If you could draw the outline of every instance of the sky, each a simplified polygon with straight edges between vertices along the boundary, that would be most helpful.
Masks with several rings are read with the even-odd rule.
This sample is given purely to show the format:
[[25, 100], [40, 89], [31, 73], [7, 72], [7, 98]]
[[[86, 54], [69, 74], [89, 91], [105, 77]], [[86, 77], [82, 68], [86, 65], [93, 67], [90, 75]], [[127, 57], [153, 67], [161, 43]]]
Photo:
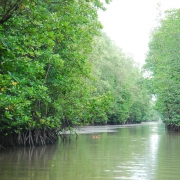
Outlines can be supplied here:
[[[153, 28], [157, 26], [157, 20], [159, 17], [159, 12], [163, 13], [165, 10], [173, 8], [180, 8], [180, 0], [113, 0], [110, 4], [106, 6], [107, 10], [105, 12], [99, 11], [99, 19], [103, 25], [103, 31], [120, 47], [121, 47], [124, 52], [131, 55], [136, 63], [138, 63], [141, 67], [145, 62], [146, 54], [148, 50], [148, 46], [149, 38]], [[159, 8], [158, 7], [159, 2], [161, 4]]]

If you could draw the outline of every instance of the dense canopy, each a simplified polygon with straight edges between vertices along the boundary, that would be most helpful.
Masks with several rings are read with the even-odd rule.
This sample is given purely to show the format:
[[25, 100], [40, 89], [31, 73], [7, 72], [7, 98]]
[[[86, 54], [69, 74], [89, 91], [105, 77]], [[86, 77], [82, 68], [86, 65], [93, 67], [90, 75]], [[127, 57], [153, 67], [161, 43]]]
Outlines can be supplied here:
[[[102, 1], [98, 0], [72, 0], [68, 1], [60, 0], [53, 1], [49, 0], [27, 0], [23, 1], [15, 0], [1, 0], [0, 3], [0, 107], [0, 140], [2, 145], [7, 146], [27, 146], [51, 144], [55, 143], [58, 138], [58, 132], [64, 129], [83, 124], [118, 124], [130, 122], [136, 123], [149, 119], [152, 114], [150, 100], [150, 96], [146, 90], [143, 77], [131, 57], [126, 56], [107, 36], [100, 31], [102, 26], [98, 19], [98, 9], [104, 9]], [[106, 0], [107, 3], [111, 2]]]
[[149, 44], [149, 50], [146, 61], [145, 69], [151, 73], [148, 79], [152, 92], [155, 94], [157, 101], [156, 103], [158, 111], [161, 113], [163, 121], [165, 122], [168, 128], [176, 130], [180, 130], [179, 125], [180, 127], [180, 111], [179, 107], [180, 101], [180, 90], [179, 92], [180, 84], [180, 63], [179, 59], [180, 53], [179, 43], [180, 39], [179, 32], [180, 34], [180, 10], [172, 10], [166, 12], [166, 17], [160, 21], [160, 25], [155, 29], [151, 37], [151, 40]]

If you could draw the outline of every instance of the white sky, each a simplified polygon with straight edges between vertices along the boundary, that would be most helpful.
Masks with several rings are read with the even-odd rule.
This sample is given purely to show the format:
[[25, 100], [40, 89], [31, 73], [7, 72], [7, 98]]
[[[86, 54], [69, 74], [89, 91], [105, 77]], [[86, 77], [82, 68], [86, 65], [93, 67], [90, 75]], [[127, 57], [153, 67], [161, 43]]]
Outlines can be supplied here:
[[124, 52], [132, 55], [135, 61], [141, 65], [145, 62], [145, 55], [148, 50], [148, 45], [150, 33], [156, 25], [157, 21], [156, 20], [159, 13], [157, 9], [159, 2], [161, 5], [160, 10], [163, 11], [172, 8], [180, 8], [180, 0], [114, 0], [107, 6], [107, 10], [104, 12], [99, 12], [99, 19], [102, 23], [104, 27], [104, 30], [109, 37], [120, 47], [122, 48]]

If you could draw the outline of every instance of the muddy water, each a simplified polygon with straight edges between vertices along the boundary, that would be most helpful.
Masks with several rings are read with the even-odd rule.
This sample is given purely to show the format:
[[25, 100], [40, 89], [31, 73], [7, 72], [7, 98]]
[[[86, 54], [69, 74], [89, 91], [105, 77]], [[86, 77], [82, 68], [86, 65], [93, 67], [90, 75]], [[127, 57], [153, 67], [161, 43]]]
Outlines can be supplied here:
[[[176, 180], [180, 179], [180, 134], [166, 131], [163, 124], [157, 123], [144, 123], [139, 125], [117, 126], [89, 127], [78, 129], [79, 137], [77, 142], [75, 136], [71, 136], [71, 142], [63, 143], [59, 142], [57, 145], [44, 147], [32, 148], [7, 149], [4, 151], [0, 151], [0, 180], [96, 180], [108, 180], [119, 179], [124, 180], [128, 179], [135, 180]], [[93, 135], [100, 135], [100, 138], [93, 138]]]

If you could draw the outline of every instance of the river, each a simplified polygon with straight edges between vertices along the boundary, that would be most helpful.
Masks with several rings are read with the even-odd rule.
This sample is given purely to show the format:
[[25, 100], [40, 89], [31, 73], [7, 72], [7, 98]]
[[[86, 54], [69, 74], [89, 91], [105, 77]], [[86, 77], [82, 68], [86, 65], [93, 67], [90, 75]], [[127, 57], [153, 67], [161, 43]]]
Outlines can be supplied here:
[[[81, 127], [77, 130], [79, 134], [77, 141], [75, 136], [68, 135], [72, 141], [64, 143], [60, 142], [53, 146], [29, 148], [25, 148], [7, 149], [0, 152], [0, 180], [97, 180], [112, 180], [116, 179], [127, 180], [178, 180], [180, 177], [180, 134], [178, 133], [166, 131], [163, 123], [144, 123], [136, 125], [112, 126]], [[93, 135], [100, 135], [100, 137], [93, 138]]]

